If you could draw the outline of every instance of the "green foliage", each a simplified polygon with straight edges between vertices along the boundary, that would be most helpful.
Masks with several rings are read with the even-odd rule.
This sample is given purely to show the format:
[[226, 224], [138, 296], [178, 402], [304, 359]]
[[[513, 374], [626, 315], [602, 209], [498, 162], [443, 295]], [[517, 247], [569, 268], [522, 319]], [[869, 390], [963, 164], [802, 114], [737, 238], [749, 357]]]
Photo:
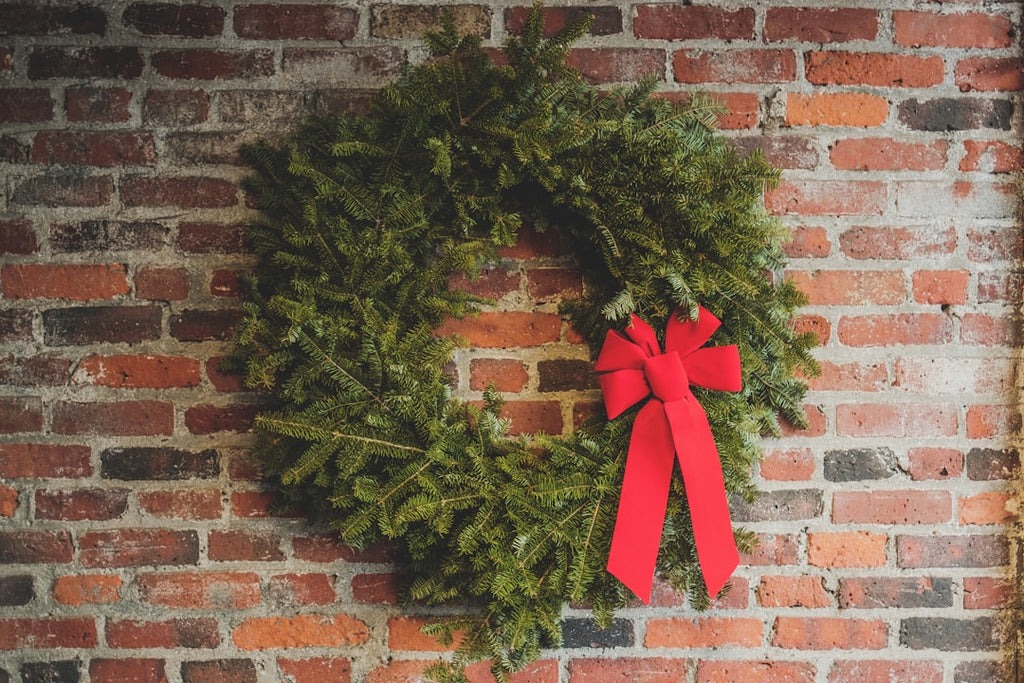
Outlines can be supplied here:
[[[795, 374], [814, 372], [810, 338], [793, 333], [791, 317], [803, 298], [790, 283], [767, 275], [782, 268], [784, 230], [761, 207], [762, 193], [778, 176], [759, 154], [742, 157], [712, 129], [716, 106], [697, 95], [682, 109], [650, 95], [653, 83], [603, 94], [564, 65], [566, 47], [587, 28], [578, 24], [544, 41], [541, 11], [536, 7], [521, 38], [507, 43], [508, 65], [497, 67], [472, 39], [457, 36], [452, 25], [426, 39], [436, 56], [381, 92], [369, 114], [322, 118], [306, 123], [282, 149], [259, 144], [245, 152], [256, 173], [247, 183], [262, 208], [250, 236], [260, 262], [252, 279], [234, 358], [245, 367], [248, 386], [269, 390], [278, 407], [258, 417], [255, 457], [293, 499], [311, 504], [355, 548], [389, 538], [400, 548], [409, 579], [405, 598], [429, 605], [467, 604], [465, 616], [432, 625], [435, 634], [466, 630], [453, 664], [439, 664], [432, 673], [442, 680], [460, 680], [466, 662], [490, 657], [496, 674], [517, 670], [560, 640], [560, 612], [568, 599], [590, 604], [603, 624], [631, 595], [604, 570], [633, 415], [595, 420], [569, 437], [509, 438], [492, 395], [482, 410], [455, 401], [444, 369], [454, 342], [431, 333], [446, 316], [464, 316], [482, 302], [446, 286], [451, 272], [472, 271], [515, 240], [520, 225], [557, 226], [570, 241], [586, 279], [585, 293], [563, 307], [596, 352], [609, 326], [621, 326], [634, 311], [661, 331], [674, 308], [693, 316], [701, 303], [724, 322], [712, 344], [738, 344], [743, 366], [742, 393], [700, 392], [719, 447], [728, 490], [746, 497], [754, 494], [748, 472], [759, 456], [759, 438], [778, 431], [777, 415], [799, 425], [804, 387]], [[696, 560], [688, 512], [677, 471], [658, 568], [698, 605], [708, 605]]]

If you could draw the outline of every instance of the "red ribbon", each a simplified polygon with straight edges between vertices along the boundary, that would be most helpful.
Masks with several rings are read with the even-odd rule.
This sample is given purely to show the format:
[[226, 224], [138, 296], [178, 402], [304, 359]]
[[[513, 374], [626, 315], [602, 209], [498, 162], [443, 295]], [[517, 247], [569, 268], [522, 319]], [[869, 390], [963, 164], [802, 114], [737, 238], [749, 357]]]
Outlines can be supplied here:
[[609, 571], [647, 604], [649, 600], [666, 511], [674, 458], [679, 460], [689, 506], [697, 553], [708, 592], [714, 598], [740, 562], [732, 530], [721, 465], [706, 413], [690, 390], [690, 384], [714, 390], [740, 391], [741, 371], [738, 350], [735, 345], [701, 348], [719, 326], [721, 321], [701, 306], [697, 320], [681, 322], [674, 312], [666, 327], [665, 353], [661, 353], [653, 328], [634, 314], [625, 334], [609, 330], [596, 364], [607, 414], [610, 420], [648, 396], [653, 396], [636, 415], [631, 435], [615, 528], [607, 567]]

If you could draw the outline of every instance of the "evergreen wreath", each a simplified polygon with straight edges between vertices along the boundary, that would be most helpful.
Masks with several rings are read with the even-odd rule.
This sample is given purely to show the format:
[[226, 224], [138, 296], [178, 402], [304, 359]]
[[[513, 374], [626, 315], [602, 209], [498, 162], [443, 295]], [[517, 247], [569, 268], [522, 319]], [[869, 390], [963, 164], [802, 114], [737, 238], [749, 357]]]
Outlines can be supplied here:
[[[737, 393], [694, 389], [713, 429], [728, 491], [752, 500], [751, 468], [760, 456], [760, 438], [779, 431], [778, 417], [802, 426], [805, 385], [797, 375], [814, 373], [813, 335], [795, 333], [791, 319], [804, 297], [791, 283], [779, 278], [786, 230], [763, 209], [762, 194], [779, 176], [757, 152], [743, 158], [714, 129], [718, 106], [696, 95], [681, 109], [651, 95], [655, 82], [602, 93], [564, 64], [568, 46], [589, 29], [583, 21], [544, 40], [542, 7], [535, 5], [521, 37], [506, 41], [506, 64], [496, 65], [474, 37], [459, 37], [450, 18], [425, 40], [434, 55], [378, 94], [368, 115], [325, 116], [308, 122], [281, 148], [260, 143], [245, 150], [256, 174], [246, 181], [261, 210], [249, 236], [259, 262], [250, 281], [234, 357], [245, 369], [247, 386], [268, 391], [276, 407], [257, 416], [254, 455], [267, 474], [279, 479], [287, 498], [313, 506], [349, 545], [359, 548], [388, 538], [401, 553], [406, 600], [424, 605], [460, 605], [424, 629], [446, 641], [461, 634], [452, 662], [440, 662], [429, 672], [439, 680], [463, 681], [467, 662], [489, 658], [500, 681], [561, 641], [560, 615], [567, 600], [591, 606], [601, 626], [632, 596], [605, 568], [635, 407], [613, 421], [601, 414], [569, 436], [509, 437], [497, 394], [488, 391], [482, 409], [455, 400], [445, 368], [458, 341], [434, 335], [446, 317], [470, 315], [484, 300], [447, 287], [451, 273], [471, 272], [497, 257], [497, 247], [515, 244], [520, 225], [558, 226], [586, 278], [583, 294], [560, 308], [596, 352], [609, 326], [620, 330], [634, 312], [661, 332], [673, 310], [694, 319], [701, 304], [722, 320], [712, 344], [738, 344], [744, 389]], [[700, 576], [681, 477], [674, 475], [657, 570], [700, 609], [711, 603]], [[739, 548], [750, 549], [753, 535], [738, 531]]]

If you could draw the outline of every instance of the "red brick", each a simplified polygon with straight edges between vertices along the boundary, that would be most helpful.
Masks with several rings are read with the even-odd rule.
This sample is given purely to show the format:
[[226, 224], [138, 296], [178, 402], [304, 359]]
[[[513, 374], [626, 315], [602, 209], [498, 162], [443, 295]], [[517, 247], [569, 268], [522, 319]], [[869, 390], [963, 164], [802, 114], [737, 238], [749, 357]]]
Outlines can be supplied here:
[[933, 304], [962, 304], [967, 302], [967, 288], [970, 272], [963, 270], [954, 271], [916, 271], [913, 275], [913, 288], [914, 298], [918, 303]]
[[804, 227], [793, 228], [792, 240], [784, 244], [783, 248], [788, 258], [806, 258], [817, 257], [822, 258], [828, 256], [831, 252], [831, 244], [824, 228], [818, 227]]
[[281, 549], [281, 538], [279, 534], [269, 531], [256, 531], [231, 530], [227, 531], [210, 531], [208, 555], [211, 561], [280, 561], [286, 559]]
[[231, 508], [233, 516], [239, 518], [265, 518], [273, 516], [302, 517], [302, 513], [295, 510], [283, 511], [273, 509], [281, 502], [277, 491], [240, 491], [231, 494]]
[[1024, 168], [1024, 150], [1019, 146], [1000, 141], [964, 140], [963, 144], [965, 153], [959, 164], [959, 170], [968, 172], [973, 171], [979, 171], [987, 173], [1008, 173], [1018, 171]]
[[889, 102], [883, 97], [861, 93], [816, 93], [812, 94], [788, 93], [786, 103], [786, 124], [790, 126], [827, 126], [874, 127], [883, 125], [888, 117]]
[[963, 454], [959, 450], [939, 447], [917, 447], [908, 450], [909, 472], [913, 480], [938, 480], [958, 477], [963, 469]]
[[987, 264], [998, 261], [1010, 261], [1019, 259], [1024, 251], [1024, 240], [1018, 230], [1009, 230], [993, 227], [989, 228], [969, 228], [967, 233], [968, 245], [968, 257], [970, 261]]
[[861, 619], [814, 617], [778, 617], [775, 622], [775, 634], [772, 644], [777, 647], [802, 650], [806, 649], [815, 650], [845, 649], [868, 650], [885, 648], [887, 639], [887, 627], [885, 622]]
[[80, 123], [121, 123], [130, 120], [131, 116], [129, 106], [132, 96], [131, 91], [124, 88], [84, 86], [70, 87], [66, 90], [65, 106], [66, 115], [69, 122]]
[[433, 621], [427, 617], [394, 616], [388, 619], [388, 647], [393, 650], [422, 651], [447, 651], [454, 650], [461, 638], [459, 633], [455, 633], [455, 642], [451, 645], [441, 645], [435, 637], [423, 633], [420, 628]]
[[971, 57], [960, 60], [955, 67], [954, 74], [955, 83], [962, 92], [977, 91], [1005, 91], [1014, 92], [1024, 90], [1024, 61], [1018, 58]]
[[[192, 342], [229, 340], [233, 336], [235, 328], [241, 319], [242, 313], [241, 309], [223, 308], [217, 309], [186, 309], [172, 316], [170, 320], [170, 333], [172, 337], [181, 341], [188, 341]], [[199, 412], [212, 414], [217, 411], [204, 410]]]
[[94, 683], [167, 683], [168, 679], [165, 670], [165, 661], [161, 659], [128, 659], [124, 658], [112, 659], [93, 658], [89, 664], [90, 681]]
[[297, 536], [292, 539], [293, 554], [298, 559], [319, 563], [327, 563], [342, 560], [359, 563], [390, 563], [396, 561], [397, 557], [393, 546], [383, 543], [374, 544], [362, 550], [357, 550], [343, 544], [335, 534], [317, 534], [306, 536]]
[[120, 591], [122, 584], [122, 577], [115, 575], [77, 574], [58, 577], [54, 584], [53, 593], [54, 600], [62, 605], [77, 606], [85, 604], [106, 604], [116, 602], [120, 599]]
[[136, 579], [141, 601], [147, 604], [169, 607], [200, 609], [212, 608], [237, 610], [254, 607], [260, 604], [260, 579], [258, 574], [249, 572], [206, 572], [198, 573], [174, 572], [140, 574]]
[[906, 300], [906, 289], [903, 273], [896, 271], [849, 271], [817, 270], [812, 272], [800, 271], [787, 271], [786, 275], [803, 292], [808, 296], [809, 303], [813, 305], [892, 305], [902, 303]]
[[942, 313], [853, 316], [844, 316], [840, 319], [837, 330], [839, 340], [845, 345], [856, 347], [868, 347], [902, 345], [937, 344], [949, 343], [952, 339], [953, 326], [950, 317]]
[[999, 609], [1009, 607], [1014, 600], [1015, 590], [1012, 581], [1003, 578], [985, 577], [963, 577], [963, 600], [965, 609]]
[[561, 320], [559, 315], [548, 313], [513, 312], [485, 312], [461, 319], [450, 319], [441, 325], [436, 332], [439, 336], [458, 335], [466, 339], [469, 344], [474, 347], [495, 348], [530, 347], [560, 340], [561, 331]]
[[808, 563], [813, 566], [826, 567], [877, 567], [884, 566], [886, 562], [886, 550], [887, 538], [886, 534], [878, 534], [861, 531], [855, 532], [817, 532], [808, 534]]
[[[758, 127], [760, 120], [760, 97], [754, 93], [715, 93], [714, 98], [719, 104], [725, 107], [727, 111], [717, 115], [718, 124], [721, 129], [728, 130], [754, 129]], [[773, 161], [771, 156], [767, 155], [772, 164], [777, 164], [777, 161]]]
[[352, 599], [357, 602], [393, 605], [399, 604], [401, 581], [400, 575], [393, 573], [376, 573], [372, 574], [356, 574], [351, 581]]
[[737, 83], [776, 83], [793, 81], [796, 77], [796, 56], [791, 50], [749, 50], [717, 50], [713, 51], [691, 50], [681, 50], [674, 53], [673, 60], [673, 71], [676, 82], [698, 84], [712, 82]]
[[876, 53], [863, 53], [839, 51], [811, 51], [804, 54], [806, 77], [809, 82], [816, 85], [866, 85], [884, 87], [927, 87], [941, 84], [944, 78], [944, 66], [942, 58], [938, 56], [922, 57], [907, 55]]
[[370, 672], [365, 683], [422, 683], [425, 679], [423, 673], [433, 662], [422, 660], [391, 660], [386, 664], [379, 666]]
[[836, 523], [891, 524], [936, 524], [950, 521], [952, 517], [952, 499], [949, 491], [935, 490], [909, 490], [897, 491], [878, 490], [874, 491], [836, 491], [833, 495], [832, 521]]
[[79, 561], [83, 567], [132, 567], [158, 565], [195, 564], [198, 560], [199, 550], [198, 537], [195, 531], [184, 531], [164, 529], [121, 529], [112, 531], [87, 532], [79, 538]]
[[129, 5], [124, 12], [123, 21], [125, 25], [135, 29], [144, 35], [173, 36], [188, 38], [200, 38], [220, 35], [223, 31], [225, 14], [224, 9], [196, 4], [182, 4], [166, 2], [148, 3], [135, 2]]
[[840, 660], [835, 663], [829, 674], [828, 683], [860, 683], [866, 681], [887, 681], [893, 683], [940, 683], [944, 680], [942, 663], [935, 661], [916, 661], [904, 662], [873, 660]]
[[815, 459], [810, 449], [789, 449], [785, 450], [772, 450], [764, 455], [760, 464], [760, 474], [765, 480], [782, 481], [805, 481], [811, 478], [815, 469]]
[[70, 648], [95, 648], [98, 640], [95, 619], [80, 617], [67, 617], [50, 619], [40, 618], [0, 619], [0, 650], [37, 649]]
[[947, 142], [939, 140], [928, 143], [905, 143], [886, 138], [857, 138], [837, 140], [830, 148], [830, 159], [835, 168], [847, 170], [909, 170], [916, 171], [939, 170], [944, 168], [946, 162]]
[[28, 77], [33, 80], [60, 78], [85, 79], [133, 79], [141, 76], [144, 66], [144, 61], [139, 47], [38, 47], [30, 50], [28, 57]]
[[637, 38], [654, 39], [681, 40], [701, 39], [750, 40], [754, 34], [754, 11], [751, 7], [734, 10], [700, 5], [694, 6], [666, 5], [639, 5], [635, 7], [634, 34]]
[[109, 647], [127, 649], [141, 649], [160, 648], [165, 649], [188, 648], [198, 648], [209, 649], [217, 647], [220, 643], [217, 620], [212, 618], [178, 618], [164, 621], [114, 620], [108, 619], [106, 625], [106, 640]]
[[747, 647], [757, 647], [763, 644], [763, 625], [760, 619], [732, 617], [707, 617], [695, 619], [680, 618], [652, 619], [648, 621], [644, 645], [648, 648], [694, 648], [732, 646]]
[[841, 404], [836, 407], [836, 431], [839, 436], [888, 436], [893, 437], [916, 436], [954, 436], [957, 431], [958, 419], [956, 407], [952, 404], [867, 404]]
[[5, 298], [12, 299], [50, 298], [82, 301], [96, 299], [109, 299], [129, 293], [130, 289], [126, 275], [126, 267], [122, 264], [98, 265], [5, 264], [0, 272], [0, 276]]
[[813, 391], [883, 391], [888, 389], [890, 385], [888, 368], [884, 363], [864, 364], [854, 362], [839, 364], [825, 361], [820, 363], [821, 375], [810, 380], [809, 385]]
[[188, 298], [190, 286], [188, 272], [182, 268], [172, 268], [151, 266], [138, 269], [134, 279], [136, 298], [150, 300], [179, 301]]
[[477, 391], [483, 390], [492, 385], [496, 390], [504, 392], [520, 392], [525, 388], [528, 380], [528, 374], [525, 366], [521, 361], [510, 359], [477, 358], [470, 361], [470, 388]]
[[741, 553], [741, 565], [754, 566], [773, 566], [793, 565], [798, 562], [799, 550], [797, 538], [793, 535], [783, 534], [755, 534], [756, 544], [751, 553]]
[[799, 428], [784, 419], [780, 420], [780, 429], [783, 436], [820, 436], [825, 434], [828, 422], [828, 418], [825, 413], [822, 407], [808, 404], [805, 404], [801, 407], [805, 415], [806, 426]]
[[588, 82], [601, 84], [608, 83], [633, 82], [651, 76], [662, 79], [665, 69], [665, 53], [662, 49], [640, 48], [574, 48], [567, 54], [566, 63], [580, 72]]
[[976, 568], [1005, 566], [1009, 560], [1006, 536], [985, 534], [957, 536], [949, 535], [938, 535], [918, 536], [902, 535], [897, 537], [897, 566], [901, 568], [944, 567], [972, 567]]
[[620, 683], [679, 683], [679, 681], [688, 680], [689, 660], [682, 658], [661, 658], [646, 657], [642, 658], [582, 658], [569, 660], [569, 679], [571, 683], [606, 683], [611, 680]]
[[190, 520], [219, 519], [222, 515], [221, 495], [219, 489], [189, 489], [177, 491], [140, 491], [137, 495], [140, 507], [143, 512], [158, 518], [166, 518]]
[[192, 48], [156, 51], [151, 57], [151, 63], [157, 74], [166, 78], [196, 80], [214, 80], [243, 78], [250, 79], [272, 75], [275, 71], [273, 50], [265, 49], [243, 50], [223, 50]]
[[11, 2], [0, 5], [0, 23], [4, 28], [4, 35], [63, 35], [104, 34], [106, 27], [107, 16], [99, 7], [83, 5], [44, 5], [27, 2]]
[[67, 359], [48, 356], [35, 356], [27, 358], [20, 358], [12, 356], [0, 357], [0, 384], [28, 387], [49, 386], [63, 386], [67, 385], [70, 372], [71, 362]]
[[526, 270], [528, 294], [535, 300], [544, 301], [555, 299], [576, 297], [582, 293], [582, 276], [578, 270], [561, 268], [541, 268]]
[[952, 254], [956, 246], [956, 233], [954, 227], [924, 229], [896, 227], [875, 227], [857, 226], [844, 231], [840, 236], [840, 245], [843, 253], [851, 258], [873, 260], [896, 259], [907, 259]]
[[0, 564], [51, 564], [71, 562], [74, 550], [69, 532], [27, 531], [0, 531]]
[[44, 419], [42, 402], [40, 398], [34, 397], [1, 397], [0, 402], [0, 434], [7, 434], [37, 432], [41, 431]]
[[243, 375], [232, 372], [228, 372], [221, 369], [221, 364], [223, 357], [217, 356], [209, 359], [205, 362], [206, 375], [217, 392], [228, 393], [239, 392], [244, 390]]
[[185, 410], [184, 423], [191, 434], [210, 434], [223, 431], [244, 432], [251, 430], [256, 414], [261, 410], [260, 406], [244, 404], [225, 405], [227, 406], [205, 405], [194, 406]]
[[[547, 659], [533, 662], [514, 674], [509, 675], [507, 683], [559, 683], [560, 679], [559, 664], [557, 660]], [[469, 683], [494, 683], [496, 680], [490, 669], [491, 662], [486, 660], [478, 662], [467, 667], [465, 672]]]
[[762, 577], [757, 590], [759, 604], [766, 607], [792, 607], [819, 608], [832, 606], [832, 596], [824, 589], [822, 577], [810, 575], [802, 576], [775, 575]]
[[877, 181], [837, 181], [827, 180], [813, 181], [804, 181], [784, 181], [776, 188], [767, 193], [765, 198], [766, 206], [772, 214], [823, 215], [839, 216], [854, 215], [882, 215], [888, 208], [888, 193], [885, 183]]
[[32, 162], [42, 164], [68, 164], [103, 167], [132, 166], [153, 166], [156, 162], [156, 151], [153, 135], [146, 133], [83, 131], [43, 131], [35, 135], [32, 148]]
[[135, 435], [169, 435], [174, 431], [174, 406], [170, 403], [159, 401], [132, 401], [97, 403], [58, 401], [53, 405], [52, 429], [57, 434], [126, 436]]
[[36, 253], [38, 249], [38, 240], [30, 220], [14, 219], [8, 220], [0, 219], [0, 254], [15, 254], [24, 255]]
[[1009, 47], [1012, 43], [1013, 26], [1007, 17], [993, 14], [972, 13], [941, 14], [936, 12], [918, 11], [893, 11], [894, 39], [897, 44], [909, 47], [996, 48]]
[[345, 614], [330, 615], [310, 614], [291, 617], [249, 617], [232, 630], [232, 639], [236, 647], [246, 651], [276, 648], [330, 647], [357, 645], [365, 643], [369, 637], [368, 627], [364, 622]]
[[973, 405], [968, 407], [966, 419], [967, 437], [971, 439], [982, 439], [1015, 434], [1021, 428], [1021, 416], [1017, 410], [1008, 406], [996, 405]]
[[90, 476], [92, 472], [91, 457], [91, 449], [87, 446], [40, 444], [8, 443], [0, 445], [0, 478], [12, 479], [19, 478], [82, 478]]
[[241, 253], [246, 251], [246, 226], [239, 224], [226, 225], [213, 223], [181, 223], [179, 227], [179, 236], [178, 245], [185, 253]]
[[735, 683], [739, 681], [746, 683], [813, 683], [815, 679], [815, 668], [811, 663], [790, 661], [728, 661], [700, 660], [697, 666], [697, 683]]
[[211, 295], [215, 297], [238, 298], [242, 296], [242, 285], [237, 271], [224, 269], [219, 269], [212, 272], [209, 290]]
[[121, 198], [126, 206], [135, 207], [217, 208], [235, 206], [238, 201], [236, 186], [229, 181], [217, 178], [195, 177], [161, 177], [129, 176], [122, 179], [120, 185]]
[[332, 657], [322, 657], [320, 658], [298, 659], [278, 659], [277, 662], [282, 676], [280, 680], [292, 683], [351, 683], [351, 663], [348, 659]]
[[520, 277], [518, 273], [498, 268], [482, 269], [474, 279], [462, 272], [454, 273], [449, 279], [448, 284], [451, 289], [465, 292], [490, 299], [500, 299], [504, 296], [519, 289]]
[[190, 358], [173, 356], [131, 355], [101, 356], [93, 355], [86, 357], [79, 362], [74, 378], [76, 383], [119, 388], [160, 388], [193, 387], [200, 383], [199, 361]]
[[[500, 413], [501, 418], [510, 420], [511, 424], [509, 431], [509, 435], [534, 434], [541, 434], [558, 435], [562, 433], [563, 425], [561, 410], [561, 404], [557, 401], [523, 400], [507, 401], [502, 407]], [[478, 407], [482, 407], [482, 402], [471, 402]]]
[[0, 88], [0, 123], [34, 123], [50, 121], [53, 117], [54, 102], [48, 89], [37, 88]]
[[0, 483], [0, 517], [5, 517], [9, 518], [13, 516], [19, 504], [19, 499], [20, 495], [17, 489]]
[[35, 492], [35, 518], [68, 521], [97, 520], [111, 520], [120, 518], [127, 510], [129, 490], [125, 489], [106, 489], [93, 488], [64, 491], [56, 491], [44, 489]]
[[348, 40], [354, 37], [358, 22], [357, 10], [350, 8], [309, 5], [242, 5], [234, 9], [234, 30], [239, 37], [253, 39], [305, 39], [339, 41]]
[[[620, 8], [609, 6], [568, 7], [556, 7], [546, 6], [543, 11], [544, 19], [544, 36], [550, 37], [567, 26], [589, 16], [593, 20], [588, 34], [598, 36], [612, 35], [622, 32], [622, 14]], [[506, 32], [515, 35], [522, 35], [531, 7], [511, 7], [505, 11], [504, 17]]]
[[204, 91], [198, 90], [172, 89], [174, 90], [152, 90], [148, 92], [143, 104], [143, 120], [146, 124], [178, 127], [194, 125], [206, 121], [209, 115], [210, 103], [210, 95]]
[[826, 346], [830, 341], [832, 332], [830, 323], [825, 317], [814, 315], [799, 315], [794, 322], [794, 330], [796, 334], [801, 335], [809, 333], [813, 334], [817, 339], [818, 346]]
[[793, 40], [804, 42], [822, 43], [843, 42], [854, 40], [875, 40], [878, 29], [878, 18], [876, 10], [864, 8], [846, 8], [836, 9], [826, 8], [768, 7], [764, 28], [764, 39], [769, 42]]
[[1016, 517], [1016, 512], [1010, 510], [1008, 504], [1011, 500], [1010, 494], [1003, 492], [984, 492], [970, 496], [961, 497], [959, 504], [959, 524], [964, 525], [989, 525], [1002, 524]]
[[313, 605], [324, 605], [334, 603], [337, 599], [331, 577], [322, 573], [291, 573], [271, 576], [268, 595], [273, 603], [280, 606]]
[[75, 175], [64, 173], [52, 173], [52, 174], [30, 177], [14, 185], [10, 200], [15, 204], [55, 207], [79, 206], [84, 207], [100, 207], [109, 203], [113, 195], [113, 181], [109, 176]]

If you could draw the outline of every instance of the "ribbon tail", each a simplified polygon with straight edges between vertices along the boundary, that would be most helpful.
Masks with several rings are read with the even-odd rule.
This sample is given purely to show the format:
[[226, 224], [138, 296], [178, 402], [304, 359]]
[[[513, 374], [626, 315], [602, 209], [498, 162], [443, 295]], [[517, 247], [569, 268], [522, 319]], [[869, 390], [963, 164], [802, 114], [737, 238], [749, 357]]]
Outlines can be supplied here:
[[664, 404], [665, 414], [669, 423], [685, 486], [698, 558], [709, 595], [714, 598], [726, 583], [739, 563], [739, 556], [735, 543], [721, 465], [711, 429], [704, 411], [693, 396]]
[[628, 450], [623, 483], [607, 567], [608, 571], [615, 576], [645, 603], [649, 603], [666, 511], [673, 467], [674, 449], [671, 431], [661, 401], [651, 400], [639, 411], [635, 419]]

